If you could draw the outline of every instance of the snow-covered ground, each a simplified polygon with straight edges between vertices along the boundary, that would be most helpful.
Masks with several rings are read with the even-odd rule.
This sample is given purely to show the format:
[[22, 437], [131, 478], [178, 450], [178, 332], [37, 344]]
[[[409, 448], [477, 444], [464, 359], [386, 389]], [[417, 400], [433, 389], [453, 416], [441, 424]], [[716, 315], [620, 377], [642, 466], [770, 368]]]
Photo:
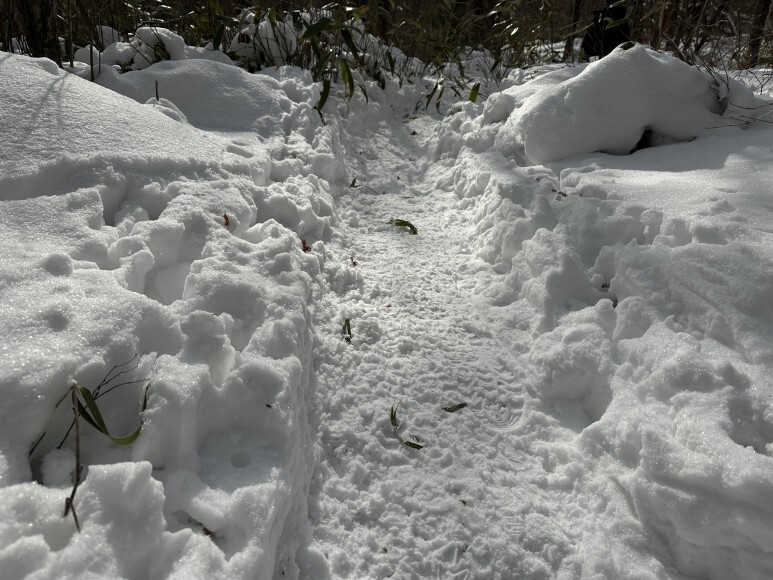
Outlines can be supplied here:
[[[102, 66], [95, 84], [59, 70], [52, 62], [0, 53], [0, 325], [0, 568], [3, 578], [286, 578], [763, 579], [773, 577], [773, 129], [766, 121], [765, 99], [732, 80], [724, 84], [667, 56], [636, 47], [590, 65], [513, 72], [485, 101], [442, 104], [441, 114], [424, 112], [425, 85], [388, 81], [384, 90], [368, 85], [369, 100], [331, 95], [321, 116], [314, 108], [321, 91], [306, 72], [286, 67], [254, 74], [181, 48], [180, 59], [121, 74]], [[126, 436], [143, 425], [135, 442], [119, 446], [83, 420], [78, 421], [82, 474], [73, 502], [81, 531], [63, 508], [73, 489], [77, 451], [71, 397], [74, 382], [92, 391], [111, 436]]]

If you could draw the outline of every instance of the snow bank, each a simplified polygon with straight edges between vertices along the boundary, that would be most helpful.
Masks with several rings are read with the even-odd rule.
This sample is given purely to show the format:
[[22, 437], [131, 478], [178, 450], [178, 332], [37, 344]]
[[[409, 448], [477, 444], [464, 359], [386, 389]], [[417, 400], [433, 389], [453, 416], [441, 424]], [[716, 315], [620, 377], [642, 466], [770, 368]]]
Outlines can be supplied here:
[[[224, 159], [223, 145], [215, 138], [181, 123], [177, 123], [138, 104], [60, 70], [54, 63], [46, 59], [24, 59], [8, 54], [0, 54], [0, 72], [4, 81], [1, 88], [3, 117], [9, 138], [0, 143], [0, 158], [3, 162], [2, 183], [3, 199], [14, 199], [10, 196], [44, 195], [57, 192], [57, 188], [83, 169], [85, 160], [108, 163], [117, 161], [129, 165], [133, 162], [158, 164], [155, 170], [178, 169], [182, 163], [194, 169], [198, 163], [203, 168]], [[56, 180], [39, 180], [25, 186], [24, 180], [31, 181], [40, 166], [59, 174]], [[264, 157], [265, 170], [270, 162]]]
[[635, 149], [645, 129], [650, 129], [656, 142], [686, 141], [706, 135], [728, 123], [721, 118], [727, 107], [728, 91], [732, 92], [733, 105], [746, 106], [755, 103], [750, 91], [730, 78], [722, 88], [707, 74], [672, 57], [658, 53], [639, 45], [627, 50], [619, 47], [610, 55], [589, 65], [577, 75], [558, 85], [550, 84], [536, 91], [514, 114], [511, 126], [517, 133], [527, 159], [533, 163], [545, 163], [583, 153], [602, 151], [613, 154], [627, 154]]
[[200, 128], [225, 131], [255, 131], [264, 137], [283, 134], [296, 105], [284, 95], [277, 81], [265, 75], [252, 75], [237, 67], [212, 61], [199, 62], [190, 61], [163, 61], [147, 69], [119, 74], [112, 69], [104, 68], [98, 80], [99, 84], [142, 103], [154, 99], [157, 90], [159, 96], [174, 102], [192, 124]]
[[[272, 180], [283, 181], [294, 175], [314, 175], [330, 182], [344, 181], [346, 175], [343, 156], [335, 154], [340, 150], [340, 137], [333, 126], [325, 126], [314, 107], [319, 99], [319, 86], [312, 83], [310, 72], [284, 67], [272, 70], [265, 74], [251, 74], [237, 67], [216, 62], [187, 60], [160, 62], [149, 68], [120, 74], [108, 67], [103, 67], [97, 83], [140, 102], [157, 108], [172, 118], [179, 118], [211, 133], [226, 132], [233, 142], [226, 149], [228, 159], [243, 160], [252, 165], [265, 150], [272, 156], [270, 175]], [[254, 152], [244, 145], [255, 141], [262, 145]], [[172, 103], [172, 109], [162, 103]], [[161, 100], [156, 100], [156, 90]]]
[[[559, 164], [556, 159], [602, 149], [623, 152], [635, 143], [644, 124], [681, 139], [703, 134], [703, 124], [716, 121], [713, 91], [700, 72], [641, 48], [618, 52], [551, 88], [548, 75], [510, 90], [477, 114], [468, 109], [448, 119], [441, 132], [439, 156], [456, 160], [453, 181], [462, 208], [477, 225], [469, 244], [495, 271], [479, 278], [477, 292], [502, 311], [503, 335], [512, 337], [535, 399], [556, 429], [544, 445], [551, 462], [547, 490], [570, 489], [568, 511], [587, 514], [570, 525], [577, 531], [578, 552], [563, 563], [576, 563], [575, 575], [616, 578], [645, 574], [655, 577], [764, 578], [773, 574], [769, 497], [773, 490], [773, 388], [769, 379], [773, 274], [769, 221], [770, 150], [773, 133], [763, 124], [688, 143], [651, 148], [626, 157], [586, 156]], [[521, 167], [490, 148], [492, 140], [510, 152], [518, 130], [529, 162], [554, 162], [557, 174], [541, 166]], [[528, 346], [516, 340], [526, 334]]]
[[[208, 578], [270, 578], [276, 569], [297, 571], [296, 550], [313, 568], [314, 556], [308, 552], [307, 492], [313, 466], [309, 412], [312, 334], [309, 310], [313, 283], [324, 261], [324, 243], [335, 218], [328, 187], [315, 177], [295, 177], [282, 204], [276, 199], [283, 185], [271, 182], [272, 161], [260, 138], [229, 133], [241, 114], [244, 128], [262, 128], [284, 140], [283, 130], [264, 123], [308, 106], [290, 99], [279, 81], [254, 77], [240, 83], [241, 70], [216, 63], [167, 63], [148, 68], [126, 90], [147, 91], [159, 78], [163, 99], [143, 104], [62, 71], [51, 62], [0, 53], [0, 122], [9, 136], [0, 143], [0, 237], [4, 251], [0, 266], [0, 287], [3, 296], [0, 381], [6, 403], [0, 411], [0, 495], [2, 502], [0, 566], [6, 577], [154, 577], [198, 575], [206, 568]], [[92, 390], [105, 379], [98, 402], [111, 434], [126, 435], [138, 427], [144, 385], [150, 384], [141, 434], [131, 446], [120, 447], [81, 421], [81, 459], [85, 467], [75, 504], [82, 532], [61, 515], [74, 473], [74, 433], [57, 449], [72, 419], [68, 392], [74, 381]], [[308, 174], [315, 163], [312, 146], [302, 135], [327, 143], [310, 114], [286, 122], [304, 128], [297, 138]], [[191, 94], [207, 84], [224, 88], [219, 95]], [[195, 123], [221, 129], [218, 135], [199, 130]], [[300, 234], [317, 250], [304, 253]]]

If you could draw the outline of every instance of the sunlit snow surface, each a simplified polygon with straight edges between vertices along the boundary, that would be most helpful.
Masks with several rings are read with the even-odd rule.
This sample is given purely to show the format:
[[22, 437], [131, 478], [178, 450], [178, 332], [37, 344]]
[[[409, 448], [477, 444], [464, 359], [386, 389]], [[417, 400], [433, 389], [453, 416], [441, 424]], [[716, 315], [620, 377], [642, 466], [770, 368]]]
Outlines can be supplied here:
[[[773, 577], [773, 334], [773, 134], [766, 123], [716, 130], [765, 102], [733, 82], [724, 115], [708, 78], [676, 60], [637, 48], [588, 66], [515, 73], [487, 101], [453, 106], [444, 116], [412, 114], [424, 88], [393, 83], [347, 102], [333, 94], [321, 117], [313, 108], [320, 94], [306, 73], [286, 68], [252, 76], [224, 62], [181, 60], [119, 75], [103, 66], [95, 84], [60, 71], [50, 62], [0, 53], [0, 325], [0, 419], [0, 568], [3, 578], [583, 578], [759, 579]], [[72, 419], [68, 390], [74, 381], [92, 390], [107, 376], [98, 402], [112, 434], [126, 435], [139, 425], [143, 388], [150, 381], [142, 431], [135, 443], [120, 448], [81, 421], [83, 479], [74, 501], [82, 532], [62, 513], [72, 488], [74, 433], [57, 449]], [[635, 147], [646, 125], [675, 143], [618, 155]], [[395, 406], [401, 438], [424, 446], [419, 450], [402, 445], [389, 419]], [[411, 220], [419, 235], [386, 223], [393, 218]], [[350, 319], [352, 342], [340, 338], [345, 318]]]
[[[272, 78], [249, 75], [230, 65], [202, 62], [198, 78], [191, 79], [184, 64], [163, 74], [163, 66], [131, 74], [165, 80], [178, 77], [186, 90], [176, 100], [142, 104], [57, 69], [51, 62], [6, 55], [0, 56], [0, 113], [4, 137], [0, 146], [2, 206], [2, 384], [3, 392], [0, 478], [3, 482], [1, 569], [4, 577], [76, 575], [87, 571], [96, 577], [271, 577], [277, 558], [306, 541], [302, 518], [313, 461], [308, 413], [311, 384], [312, 338], [308, 303], [325, 257], [301, 251], [300, 236], [312, 243], [329, 235], [334, 212], [327, 184], [313, 176], [288, 182], [294, 193], [278, 198], [270, 180], [272, 162], [257, 133], [249, 143], [201, 131], [185, 121], [198, 122], [211, 102], [202, 99], [224, 85], [239, 96], [245, 124], [279, 109], [311, 126], [322, 125], [306, 100], [292, 101]], [[84, 530], [75, 535], [72, 518], [60, 518], [74, 463], [72, 434], [64, 449], [56, 450], [72, 416], [69, 400], [55, 407], [73, 381], [92, 389], [115, 367], [141, 354], [143, 360], [114, 369], [108, 388], [129, 380], [151, 379], [141, 438], [129, 447], [118, 448], [83, 423], [81, 451], [87, 470], [75, 503]], [[143, 381], [120, 387], [99, 400], [111, 433], [122, 436], [137, 427]], [[46, 435], [30, 458], [30, 446], [44, 430]], [[297, 96], [311, 96], [309, 87], [298, 87]], [[283, 133], [280, 126], [264, 138]]]

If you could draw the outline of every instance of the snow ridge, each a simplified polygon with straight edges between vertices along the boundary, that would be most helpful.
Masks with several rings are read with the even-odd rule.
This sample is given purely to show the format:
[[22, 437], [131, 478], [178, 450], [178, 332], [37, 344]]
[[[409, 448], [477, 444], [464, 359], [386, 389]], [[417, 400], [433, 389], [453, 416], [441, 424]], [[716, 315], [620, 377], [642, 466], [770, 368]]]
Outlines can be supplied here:
[[[179, 577], [242, 578], [269, 578], [308, 540], [307, 497], [314, 462], [309, 397], [313, 390], [311, 301], [313, 282], [323, 267], [319, 256], [302, 251], [301, 236], [311, 243], [329, 236], [335, 213], [327, 184], [315, 176], [292, 178], [279, 198], [271, 176], [282, 172], [283, 144], [294, 123], [309, 119], [322, 126], [301, 84], [293, 92], [299, 101], [288, 99], [279, 82], [214, 62], [193, 79], [185, 65], [136, 72], [138, 86], [161, 79], [160, 85], [188, 90], [144, 105], [31, 59], [3, 54], [0, 119], [26, 140], [5, 140], [2, 146], [3, 171], [2, 236], [8, 258], [2, 261], [4, 340], [3, 393], [16, 404], [4, 406], [0, 477], [4, 484], [2, 570], [10, 578], [92, 574], [99, 577]], [[66, 405], [56, 405], [73, 381], [92, 389], [103, 377], [115, 375], [114, 390], [99, 400], [113, 434], [135, 429], [143, 385], [151, 382], [140, 438], [130, 447], [118, 448], [83, 426], [80, 446], [85, 475], [75, 500], [83, 532], [60, 514], [74, 468], [73, 437], [57, 450], [72, 415]], [[212, 104], [198, 95], [211, 95], [228, 80], [243, 116], [260, 118], [267, 97], [288, 115], [287, 126], [248, 127], [253, 133], [226, 134], [227, 125], [204, 112]], [[313, 145], [295, 142], [294, 166], [312, 161], [300, 159]], [[213, 118], [223, 131], [217, 135], [193, 126]], [[54, 90], [62, 107], [48, 110], [46, 101]], [[27, 452], [42, 432], [46, 434], [29, 459]], [[312, 131], [324, 152], [325, 138]], [[272, 159], [264, 140], [276, 148]]]

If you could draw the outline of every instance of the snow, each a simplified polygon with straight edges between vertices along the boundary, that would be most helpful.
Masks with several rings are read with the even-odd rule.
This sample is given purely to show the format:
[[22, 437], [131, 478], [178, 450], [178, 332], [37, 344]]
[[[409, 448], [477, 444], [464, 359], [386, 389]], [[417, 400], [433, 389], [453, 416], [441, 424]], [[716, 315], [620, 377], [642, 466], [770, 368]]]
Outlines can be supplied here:
[[559, 84], [550, 84], [538, 88], [523, 102], [513, 120], [513, 132], [522, 144], [525, 156], [531, 163], [545, 163], [584, 153], [599, 151], [620, 155], [628, 154], [635, 149], [645, 128], [649, 128], [660, 143], [687, 141], [713, 133], [735, 123], [724, 120], [721, 115], [731, 116], [739, 108], [760, 106], [764, 103], [755, 100], [749, 89], [732, 79], [723, 79], [724, 85], [708, 74], [666, 55], [660, 54], [639, 45], [627, 50], [620, 47], [607, 57], [583, 67], [572, 77]]
[[[473, 103], [442, 103], [441, 113], [415, 113], [423, 100], [422, 83], [367, 84], [369, 99], [332, 94], [321, 116], [315, 109], [320, 89], [306, 72], [283, 66], [252, 75], [220, 59], [198, 59], [167, 30], [133, 39], [149, 47], [160, 38], [171, 59], [119, 73], [106, 55], [123, 51], [119, 41], [102, 51], [94, 84], [42, 60], [0, 53], [0, 239], [4, 250], [0, 263], [0, 390], [0, 566], [4, 578], [576, 578], [761, 579], [773, 576], [773, 382], [773, 246], [770, 196], [772, 131], [746, 117], [764, 115], [769, 97], [640, 47], [618, 51], [592, 65], [516, 71]], [[63, 507], [73, 488], [76, 449], [70, 396], [75, 382], [93, 392], [111, 436], [123, 436], [142, 426], [137, 441], [121, 447], [81, 419], [79, 452], [84, 471], [73, 501], [81, 530]], [[633, 152], [646, 126], [653, 131], [650, 147]], [[409, 219], [419, 235], [388, 222]]]

